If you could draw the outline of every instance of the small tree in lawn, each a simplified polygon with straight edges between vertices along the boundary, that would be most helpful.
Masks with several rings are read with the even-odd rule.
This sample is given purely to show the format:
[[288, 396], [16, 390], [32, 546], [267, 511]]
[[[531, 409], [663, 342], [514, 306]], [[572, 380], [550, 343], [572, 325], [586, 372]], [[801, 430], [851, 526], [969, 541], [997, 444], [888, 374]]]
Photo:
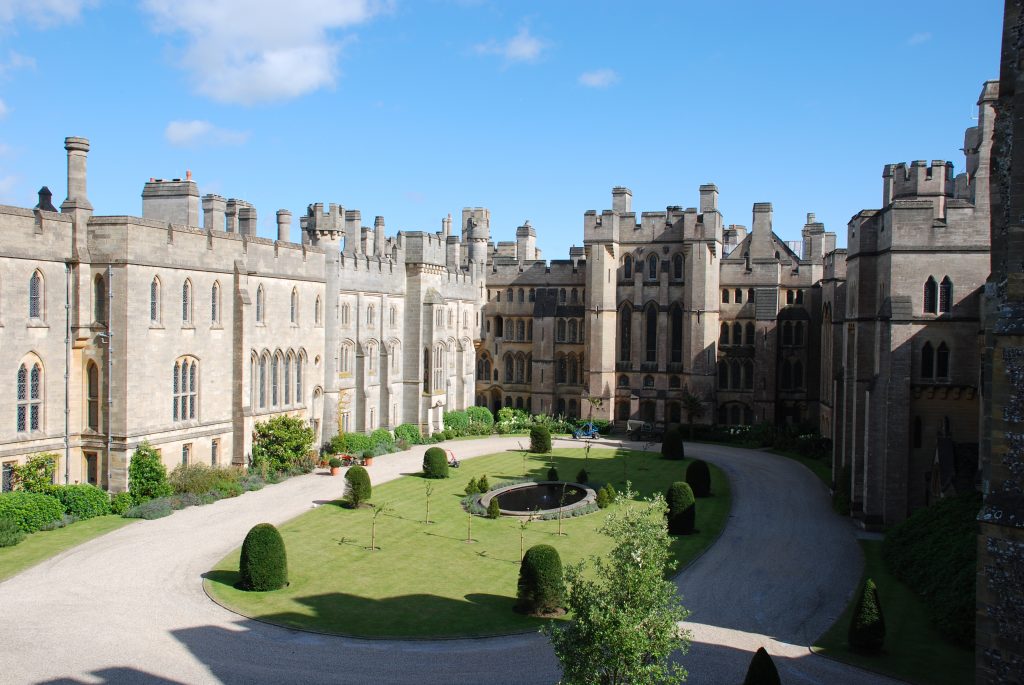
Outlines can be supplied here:
[[147, 441], [143, 441], [137, 448], [132, 457], [129, 466], [129, 490], [135, 503], [140, 503], [155, 498], [168, 496], [173, 492], [168, 482], [166, 469], [159, 454]]
[[303, 419], [286, 415], [279, 415], [265, 422], [255, 423], [252, 452], [252, 466], [258, 469], [265, 466], [269, 472], [281, 472], [286, 471], [309, 452], [314, 440], [314, 431]]
[[424, 481], [425, 489], [426, 511], [424, 522], [426, 524], [430, 524], [429, 513], [430, 498], [433, 491], [433, 484], [429, 481]]
[[599, 532], [612, 538], [614, 545], [607, 557], [591, 559], [595, 572], [585, 575], [583, 563], [568, 567], [566, 574], [570, 587], [566, 606], [576, 619], [566, 626], [545, 628], [562, 666], [562, 683], [569, 685], [600, 683], [644, 683], [675, 684], [685, 681], [686, 670], [670, 661], [671, 653], [688, 648], [688, 637], [677, 625], [689, 615], [681, 604], [674, 584], [664, 578], [677, 565], [671, 559], [665, 516], [666, 505], [660, 494], [638, 505], [627, 502], [635, 495], [627, 489], [624, 502], [608, 515]]
[[885, 625], [876, 585], [872, 579], [868, 578], [863, 585], [857, 605], [849, 627], [848, 638], [849, 646], [855, 650], [868, 653], [876, 653], [881, 651], [884, 645], [885, 635]]
[[564, 600], [564, 585], [562, 565], [559, 554], [553, 546], [541, 544], [531, 547], [522, 558], [517, 588], [517, 597], [516, 610], [522, 613], [537, 615], [549, 614], [561, 608]]
[[241, 588], [250, 591], [269, 591], [284, 587], [288, 581], [286, 550], [280, 533], [271, 523], [261, 523], [251, 529], [244, 540], [241, 551], [239, 571]]
[[678, 481], [671, 484], [666, 494], [668, 529], [671, 534], [680, 535], [687, 535], [694, 533], [695, 517], [695, 499], [692, 489], [686, 482]]
[[668, 426], [664, 433], [662, 441], [662, 454], [665, 459], [682, 460], [684, 457], [684, 449], [681, 428], [678, 424], [673, 423]]
[[693, 440], [693, 431], [694, 421], [702, 417], [706, 408], [700, 397], [692, 394], [686, 389], [682, 399], [682, 408], [686, 415], [689, 431], [689, 438]]
[[498, 519], [500, 516], [500, 506], [496, 497], [491, 499], [488, 506], [487, 513], [488, 518], [493, 519]]
[[372, 495], [372, 487], [368, 473], [364, 467], [356, 465], [349, 468], [345, 476], [345, 496], [351, 508], [358, 508], [364, 503], [368, 501]]
[[378, 517], [386, 513], [389, 513], [392, 509], [390, 503], [385, 503], [376, 507], [372, 516], [371, 523], [371, 539], [370, 552], [380, 549], [376, 546], [376, 536], [375, 536], [377, 521]]

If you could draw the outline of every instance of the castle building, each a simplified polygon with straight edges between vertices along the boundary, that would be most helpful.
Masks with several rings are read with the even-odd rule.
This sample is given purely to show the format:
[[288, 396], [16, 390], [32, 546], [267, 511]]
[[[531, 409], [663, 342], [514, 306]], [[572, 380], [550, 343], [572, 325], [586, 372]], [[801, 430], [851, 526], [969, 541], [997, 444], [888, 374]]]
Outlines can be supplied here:
[[58, 213], [45, 186], [34, 209], [0, 206], [0, 230], [6, 238], [0, 257], [0, 371], [9, 381], [10, 401], [0, 402], [0, 461], [3, 489], [10, 489], [12, 467], [39, 451], [59, 453], [59, 482], [88, 482], [117, 491], [127, 487], [126, 468], [131, 452], [145, 439], [159, 449], [168, 468], [180, 463], [245, 464], [250, 451], [254, 423], [284, 413], [308, 419], [320, 442], [343, 431], [366, 431], [411, 422], [436, 431], [446, 410], [464, 408], [473, 402], [474, 346], [484, 288], [483, 258], [470, 238], [470, 262], [462, 268], [459, 241], [445, 232], [403, 232], [387, 237], [383, 218], [377, 217], [372, 228], [362, 226], [360, 211], [314, 204], [300, 220], [301, 241], [291, 242], [291, 213], [277, 212], [278, 240], [256, 237], [256, 208], [244, 201], [200, 194], [193, 179], [150, 180], [142, 191], [142, 217], [96, 216], [86, 193], [88, 140], [67, 138], [68, 193]]

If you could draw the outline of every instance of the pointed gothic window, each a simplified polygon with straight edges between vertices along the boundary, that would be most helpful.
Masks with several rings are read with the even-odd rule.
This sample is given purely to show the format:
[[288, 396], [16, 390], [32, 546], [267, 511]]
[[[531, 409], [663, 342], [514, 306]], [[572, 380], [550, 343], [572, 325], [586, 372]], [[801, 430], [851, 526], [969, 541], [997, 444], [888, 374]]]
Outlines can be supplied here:
[[929, 276], [924, 286], [924, 302], [923, 311], [926, 313], [937, 313], [937, 285], [935, 280], [933, 277]]

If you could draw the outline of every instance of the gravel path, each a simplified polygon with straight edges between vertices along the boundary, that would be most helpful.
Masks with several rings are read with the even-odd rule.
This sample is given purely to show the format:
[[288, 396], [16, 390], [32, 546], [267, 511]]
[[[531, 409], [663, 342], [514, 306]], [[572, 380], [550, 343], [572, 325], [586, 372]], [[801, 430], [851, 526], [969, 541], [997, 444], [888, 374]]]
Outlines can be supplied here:
[[[420, 641], [356, 640], [297, 632], [238, 617], [206, 599], [200, 576], [240, 542], [251, 526], [262, 521], [281, 523], [341, 493], [342, 479], [310, 474], [237, 498], [184, 510], [157, 521], [140, 521], [82, 545], [0, 583], [0, 681], [7, 683], [368, 683], [528, 685], [556, 682], [558, 665], [545, 640], [539, 634], [475, 640]], [[682, 657], [692, 683], [740, 683], [752, 652], [762, 645], [773, 655], [786, 685], [810, 683], [887, 684], [896, 682], [810, 654], [806, 646], [841, 613], [859, 578], [862, 561], [851, 527], [830, 511], [827, 492], [816, 477], [796, 462], [769, 454], [709, 445], [687, 445], [687, 455], [705, 458], [727, 471], [733, 488], [733, 514], [720, 540], [676, 580], [692, 613], [688, 626], [694, 638], [690, 653]], [[418, 470], [423, 447], [378, 459], [369, 470], [375, 484]], [[525, 438], [492, 438], [452, 444], [461, 459], [514, 448]]]

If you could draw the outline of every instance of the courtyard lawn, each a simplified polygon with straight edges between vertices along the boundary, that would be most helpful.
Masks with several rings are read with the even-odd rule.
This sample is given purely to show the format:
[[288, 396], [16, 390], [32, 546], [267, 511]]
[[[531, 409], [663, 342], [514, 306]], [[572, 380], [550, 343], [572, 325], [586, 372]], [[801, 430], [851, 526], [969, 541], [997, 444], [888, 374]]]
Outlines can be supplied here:
[[861, 544], [865, 555], [864, 577], [871, 577], [877, 585], [886, 628], [885, 648], [882, 654], [873, 656], [851, 651], [847, 645], [847, 632], [856, 601], [854, 596], [844, 613], [830, 629], [816, 641], [813, 651], [831, 658], [920, 685], [955, 685], [974, 682], [974, 652], [946, 642], [930, 625], [925, 605], [918, 596], [888, 573], [881, 555], [882, 541], [861, 540]]
[[105, 534], [135, 521], [112, 515], [107, 515], [80, 521], [66, 527], [50, 531], [40, 531], [27, 536], [21, 543], [12, 547], [0, 548], [0, 582], [57, 554], [94, 538]]
[[[235, 550], [206, 575], [205, 588], [216, 601], [246, 616], [291, 627], [338, 634], [379, 637], [476, 636], [535, 630], [546, 621], [513, 612], [520, 558], [520, 521], [472, 516], [472, 543], [466, 543], [469, 517], [460, 504], [466, 482], [486, 474], [491, 484], [525, 476], [544, 480], [552, 463], [564, 480], [573, 480], [584, 463], [584, 449], [557, 449], [551, 456], [509, 451], [468, 460], [446, 480], [428, 481], [414, 474], [373, 488], [372, 503], [392, 508], [377, 518], [376, 551], [369, 551], [373, 509], [350, 510], [328, 502], [280, 527], [287, 548], [290, 586], [274, 592], [253, 593], [236, 590], [239, 550]], [[586, 466], [592, 486], [610, 482], [621, 491], [628, 478], [641, 496], [664, 491], [672, 481], [683, 479], [688, 461], [667, 461], [656, 454], [624, 450], [592, 449]], [[557, 536], [558, 522], [536, 520], [526, 525], [525, 546], [548, 543], [558, 549], [565, 565], [608, 550], [611, 542], [595, 531], [604, 521], [604, 511], [562, 521], [563, 536]], [[697, 534], [674, 540], [673, 551], [682, 564], [692, 559], [715, 540], [728, 518], [730, 495], [725, 475], [711, 464], [713, 497], [697, 501]], [[429, 483], [434, 487], [430, 500], [430, 525], [425, 524], [425, 485]], [[339, 497], [344, 481], [338, 477]]]

